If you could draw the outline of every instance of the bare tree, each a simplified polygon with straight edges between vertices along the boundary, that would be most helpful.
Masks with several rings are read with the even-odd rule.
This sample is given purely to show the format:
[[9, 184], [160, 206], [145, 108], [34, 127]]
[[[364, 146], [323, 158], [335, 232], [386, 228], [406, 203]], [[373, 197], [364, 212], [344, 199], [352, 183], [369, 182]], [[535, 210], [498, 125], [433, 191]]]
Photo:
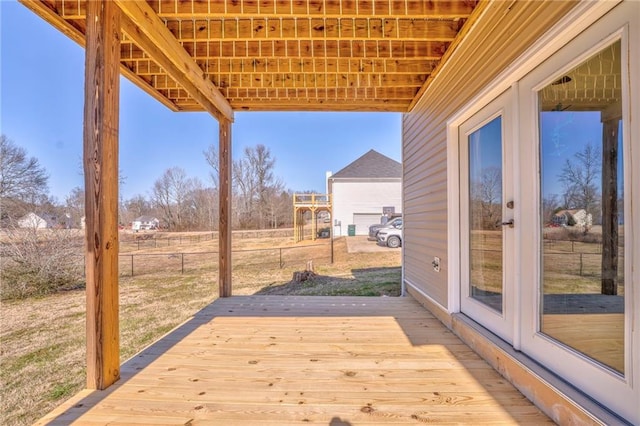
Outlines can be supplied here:
[[85, 192], [83, 188], [79, 187], [76, 187], [71, 190], [69, 194], [65, 199], [66, 209], [71, 218], [71, 222], [70, 226], [74, 228], [80, 228], [81, 226], [82, 218], [85, 214]]
[[474, 218], [475, 227], [480, 227], [480, 229], [495, 229], [498, 224], [501, 220], [502, 204], [502, 172], [500, 167], [486, 167], [481, 170], [479, 180], [471, 181], [471, 199], [472, 203], [480, 207], [480, 209], [475, 216], [481, 215]]
[[48, 176], [46, 171], [35, 157], [28, 157], [27, 152], [4, 135], [0, 135], [0, 203], [2, 203], [3, 216], [6, 215], [9, 219], [13, 216], [24, 214], [27, 206], [36, 204], [46, 198], [48, 191]]
[[195, 186], [195, 181], [187, 177], [186, 172], [181, 168], [175, 167], [167, 170], [154, 184], [152, 197], [155, 205], [160, 208], [163, 213], [163, 221], [170, 230], [182, 230], [188, 225], [185, 219], [188, 214], [187, 210], [189, 207], [188, 196]]
[[196, 179], [194, 187], [188, 196], [190, 207], [189, 227], [193, 230], [212, 230], [217, 229], [218, 213], [215, 201], [217, 197], [217, 192], [212, 188], [205, 188], [200, 181]]
[[564, 202], [567, 208], [578, 209], [583, 209], [597, 218], [600, 206], [600, 197], [598, 185], [600, 179], [602, 164], [602, 156], [590, 142], [582, 151], [576, 153], [573, 160], [567, 159], [559, 177], [564, 187]]
[[282, 188], [282, 183], [274, 178], [273, 171], [275, 164], [275, 158], [273, 158], [268, 148], [259, 143], [255, 148], [245, 148], [245, 156], [249, 165], [254, 183], [255, 199], [258, 227], [262, 229], [266, 227], [268, 199], [276, 193], [279, 193]]
[[556, 194], [547, 194], [542, 200], [542, 215], [543, 225], [551, 221], [554, 215], [560, 208], [560, 197]]
[[[261, 143], [253, 147], [246, 147], [243, 152], [243, 156], [233, 161], [232, 168], [233, 201], [234, 223], [241, 228], [258, 228], [277, 227], [281, 223], [290, 223], [290, 219], [283, 219], [292, 210], [290, 198], [285, 202], [287, 192], [284, 183], [274, 175], [275, 159], [268, 148]], [[215, 197], [217, 201], [218, 169], [218, 153], [215, 146], [211, 145], [203, 154], [211, 169], [211, 178], [215, 188]]]
[[233, 162], [232, 169], [233, 186], [234, 192], [233, 196], [236, 200], [236, 215], [238, 223], [241, 229], [253, 227], [255, 194], [255, 180], [252, 173], [250, 165], [246, 158], [241, 158]]
[[140, 216], [154, 214], [152, 213], [153, 207], [150, 201], [142, 195], [138, 194], [127, 200], [123, 201], [122, 215], [120, 219], [124, 224], [128, 224]]
[[219, 157], [215, 145], [211, 144], [207, 150], [203, 152], [205, 159], [211, 168], [210, 176], [214, 189], [218, 190], [219, 186]]
[[267, 214], [269, 227], [274, 229], [283, 226], [292, 226], [293, 218], [293, 196], [291, 191], [286, 191], [283, 184], [279, 183], [281, 185], [276, 188], [271, 189], [268, 199]]

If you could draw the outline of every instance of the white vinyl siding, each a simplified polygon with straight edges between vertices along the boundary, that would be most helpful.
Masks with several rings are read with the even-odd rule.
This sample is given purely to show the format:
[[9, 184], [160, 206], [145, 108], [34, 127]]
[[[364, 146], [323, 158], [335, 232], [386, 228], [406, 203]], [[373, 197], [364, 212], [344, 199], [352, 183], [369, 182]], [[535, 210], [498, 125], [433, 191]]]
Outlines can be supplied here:
[[[449, 266], [447, 236], [448, 218], [447, 201], [447, 120], [475, 96], [501, 71], [575, 5], [568, 2], [490, 2], [483, 14], [493, 15], [486, 22], [497, 22], [501, 24], [478, 28], [469, 43], [459, 45], [447, 65], [439, 73], [411, 113], [403, 116], [404, 221], [404, 278], [407, 285], [417, 289], [445, 308], [449, 307], [448, 286], [460, 283], [448, 283]], [[435, 256], [441, 258], [441, 271], [435, 272], [430, 263]]]
[[[370, 179], [365, 180], [347, 179], [337, 179], [332, 182], [333, 221], [341, 224], [333, 229], [336, 236], [346, 236], [348, 231], [348, 225], [354, 225], [354, 215], [365, 215], [376, 216], [375, 223], [379, 223], [384, 207], [393, 206], [396, 212], [401, 212], [401, 200], [402, 188], [401, 179], [382, 179], [378, 180]], [[356, 226], [356, 235], [368, 235], [368, 227]]]

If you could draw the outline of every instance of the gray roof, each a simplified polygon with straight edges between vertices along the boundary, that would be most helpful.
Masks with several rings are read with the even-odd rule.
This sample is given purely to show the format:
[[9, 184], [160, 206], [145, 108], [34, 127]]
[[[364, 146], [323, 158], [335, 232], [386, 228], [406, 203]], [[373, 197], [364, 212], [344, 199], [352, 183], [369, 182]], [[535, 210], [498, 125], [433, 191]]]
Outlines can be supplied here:
[[330, 179], [339, 178], [402, 178], [402, 164], [372, 149], [362, 156], [331, 176]]

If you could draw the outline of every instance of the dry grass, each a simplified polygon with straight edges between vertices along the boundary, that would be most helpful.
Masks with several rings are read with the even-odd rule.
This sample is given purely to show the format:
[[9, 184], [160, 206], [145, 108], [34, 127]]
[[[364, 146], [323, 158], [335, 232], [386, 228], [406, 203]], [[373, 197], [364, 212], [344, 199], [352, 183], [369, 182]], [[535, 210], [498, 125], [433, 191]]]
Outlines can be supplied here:
[[[30, 424], [67, 398], [84, 387], [85, 374], [85, 291], [75, 290], [38, 298], [0, 302], [0, 379], [2, 384], [0, 398], [0, 424], [15, 425]], [[194, 268], [182, 274], [174, 269], [166, 272], [159, 269], [141, 276], [120, 277], [121, 361], [126, 360], [176, 326], [186, 320], [217, 297], [217, 268], [210, 267], [205, 270]], [[301, 285], [289, 283], [294, 271], [304, 269], [306, 261], [291, 262], [281, 269], [276, 265], [266, 266], [240, 262], [240, 256], [234, 254], [233, 288], [234, 294], [251, 294], [262, 292], [273, 294], [334, 294], [393, 295], [398, 293], [400, 284], [400, 252], [347, 254], [345, 239], [336, 240], [334, 265], [320, 264], [314, 268], [321, 277]], [[234, 250], [270, 246], [283, 247], [291, 244], [291, 238], [270, 238], [252, 241], [245, 239], [235, 241]], [[145, 250], [146, 253], [173, 253], [178, 249], [190, 252], [194, 250], [208, 251], [217, 244], [214, 240], [197, 244]], [[214, 265], [217, 259], [213, 256], [207, 262]], [[321, 255], [325, 256], [326, 248], [320, 247]], [[253, 252], [253, 256], [263, 256], [262, 252]]]
[[[544, 250], [543, 268], [544, 286], [544, 294], [577, 294], [600, 293], [601, 289], [601, 273], [602, 247], [600, 243], [560, 240], [551, 238], [543, 240]], [[474, 231], [471, 237], [472, 257], [471, 273], [474, 284], [476, 288], [487, 291], [500, 292], [502, 283], [502, 235], [500, 231]], [[619, 251], [619, 281], [618, 294], [624, 295], [624, 250]], [[545, 236], [561, 234], [565, 228], [551, 228], [545, 230]]]

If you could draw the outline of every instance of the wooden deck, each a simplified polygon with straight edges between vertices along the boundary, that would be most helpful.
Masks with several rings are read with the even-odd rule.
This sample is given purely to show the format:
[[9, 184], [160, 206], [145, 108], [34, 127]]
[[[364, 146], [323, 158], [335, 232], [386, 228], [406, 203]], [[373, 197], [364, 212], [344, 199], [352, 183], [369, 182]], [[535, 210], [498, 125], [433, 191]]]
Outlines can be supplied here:
[[288, 425], [292, 424], [355, 425], [408, 424], [543, 424], [552, 422], [427, 311], [411, 298], [238, 296], [217, 300], [187, 322], [123, 365], [121, 380], [106, 391], [83, 391], [36, 424], [110, 424], [197, 425], [202, 424]]

